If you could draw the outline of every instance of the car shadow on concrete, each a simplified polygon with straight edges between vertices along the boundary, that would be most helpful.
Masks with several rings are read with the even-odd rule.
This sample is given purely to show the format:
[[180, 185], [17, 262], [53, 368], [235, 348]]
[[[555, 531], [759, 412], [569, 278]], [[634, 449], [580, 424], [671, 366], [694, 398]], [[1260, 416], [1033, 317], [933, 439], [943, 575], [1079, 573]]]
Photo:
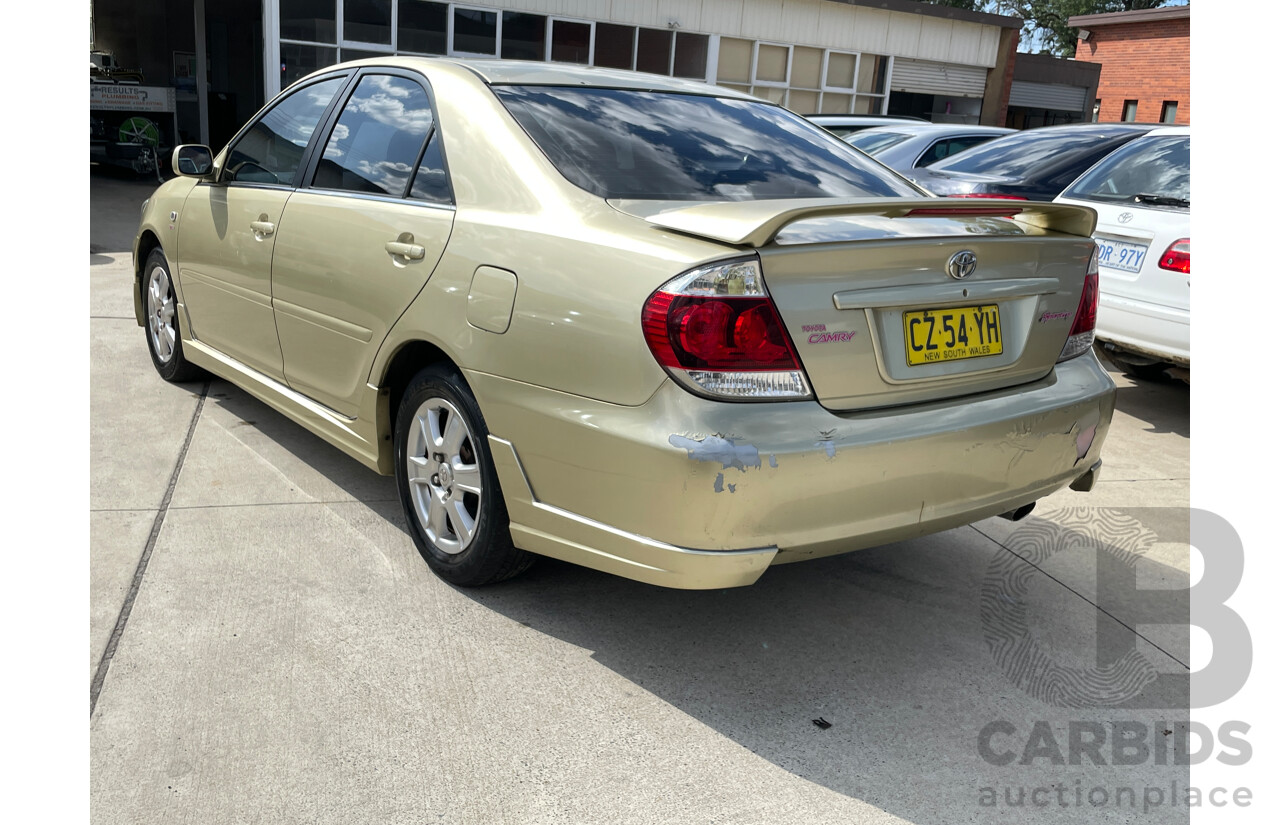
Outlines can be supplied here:
[[1117, 386], [1116, 409], [1147, 423], [1146, 431], [1155, 434], [1170, 433], [1190, 439], [1190, 385], [1178, 380], [1167, 378], [1129, 378], [1125, 376], [1116, 376]]
[[[514, 581], [458, 592], [509, 620], [592, 653], [593, 659], [639, 688], [790, 774], [913, 822], [947, 825], [997, 813], [980, 803], [984, 788], [1032, 788], [1059, 783], [1138, 788], [1139, 807], [1143, 787], [1189, 782], [1187, 766], [1055, 766], [1047, 759], [996, 767], [983, 759], [978, 744], [984, 727], [1005, 720], [1020, 732], [997, 741], [1004, 748], [1020, 751], [1035, 723], [1046, 720], [1064, 740], [1069, 721], [1102, 724], [1135, 719], [1155, 730], [1155, 720], [1186, 719], [1185, 711], [1151, 713], [1119, 707], [1062, 708], [1019, 687], [994, 660], [983, 618], [984, 600], [992, 598], [991, 573], [1001, 559], [1029, 586], [1024, 600], [1033, 638], [1061, 666], [1084, 670], [1133, 646], [1132, 619], [1101, 614], [1086, 592], [1011, 558], [1009, 550], [972, 528], [770, 570], [752, 587], [714, 591], [679, 591], [651, 586], [544, 558]], [[393, 480], [381, 477], [255, 399], [219, 380], [213, 380], [207, 402], [234, 416], [407, 535]], [[1090, 806], [1059, 808], [1036, 810], [1037, 822], [1093, 822], [1100, 814]], [[1172, 681], [1146, 703], [1150, 707], [1187, 708], [1186, 682]]]
[[[1134, 710], [1056, 707], [1028, 694], [994, 662], [981, 614], [992, 560], [1006, 553], [964, 527], [942, 535], [769, 570], [753, 587], [709, 592], [670, 591], [543, 559], [520, 580], [467, 593], [473, 600], [531, 628], [592, 652], [594, 660], [760, 757], [798, 777], [868, 803], [911, 822], [946, 825], [991, 813], [978, 803], [982, 787], [1042, 786], [1091, 774], [1090, 783], [1111, 786], [1189, 780], [1187, 767], [1058, 769], [1044, 759], [1027, 766], [994, 766], [984, 761], [977, 746], [984, 727], [1004, 719], [1022, 732], [1004, 741], [1019, 751], [1034, 723], [1043, 720], [1060, 730], [1073, 721], [1151, 720]], [[1069, 667], [1090, 668], [1099, 642], [1102, 660], [1116, 660], [1132, 642], [1132, 632], [1075, 594], [1015, 561], [1025, 574], [1043, 579], [1031, 585], [1033, 634], [1050, 657]], [[1173, 676], [1145, 699], [1154, 706], [1187, 708], [1189, 681]], [[1099, 812], [1086, 808], [1049, 813], [1047, 821], [1096, 821]]]
[[1116, 409], [1148, 424], [1146, 431], [1155, 434], [1171, 433], [1190, 439], [1190, 388], [1187, 382], [1156, 371], [1145, 371], [1139, 375], [1110, 359], [1104, 353], [1097, 351], [1102, 364], [1108, 371], [1117, 387]]

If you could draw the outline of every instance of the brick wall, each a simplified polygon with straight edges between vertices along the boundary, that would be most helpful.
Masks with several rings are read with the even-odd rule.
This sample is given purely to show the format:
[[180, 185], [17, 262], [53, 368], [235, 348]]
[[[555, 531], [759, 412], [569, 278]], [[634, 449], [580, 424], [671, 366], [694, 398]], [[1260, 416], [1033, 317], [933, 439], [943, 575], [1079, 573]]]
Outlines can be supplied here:
[[1152, 123], [1159, 122], [1164, 101], [1177, 101], [1176, 124], [1190, 124], [1190, 18], [1157, 21], [1086, 26], [1092, 33], [1089, 40], [1078, 40], [1075, 60], [1102, 64], [1097, 97], [1101, 102], [1098, 121], [1115, 122], [1122, 120], [1124, 100], [1138, 101], [1136, 121]]

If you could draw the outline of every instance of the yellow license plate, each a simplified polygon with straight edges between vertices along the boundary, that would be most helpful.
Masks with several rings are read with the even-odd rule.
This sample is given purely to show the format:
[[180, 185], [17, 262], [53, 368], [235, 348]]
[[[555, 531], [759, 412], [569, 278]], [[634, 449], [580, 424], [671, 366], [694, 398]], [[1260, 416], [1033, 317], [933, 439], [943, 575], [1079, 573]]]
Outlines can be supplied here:
[[996, 355], [1003, 351], [998, 305], [985, 305], [903, 312], [903, 321], [908, 365], [913, 366]]

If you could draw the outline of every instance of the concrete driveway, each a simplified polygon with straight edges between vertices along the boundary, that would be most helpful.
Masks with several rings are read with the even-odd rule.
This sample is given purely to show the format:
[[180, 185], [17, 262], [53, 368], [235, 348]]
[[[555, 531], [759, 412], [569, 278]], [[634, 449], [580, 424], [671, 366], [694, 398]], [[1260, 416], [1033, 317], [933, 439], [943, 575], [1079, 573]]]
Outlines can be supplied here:
[[[94, 823], [756, 823], [1188, 821], [1186, 805], [1169, 806], [1172, 782], [1185, 789], [1189, 769], [1154, 753], [1185, 734], [1189, 631], [1167, 598], [1188, 580], [1189, 397], [1186, 385], [1135, 382], [1116, 372], [1119, 408], [1104, 453], [1104, 479], [1092, 494], [1058, 492], [1020, 524], [994, 519], [931, 537], [770, 571], [752, 588], [713, 592], [668, 591], [545, 560], [520, 579], [474, 592], [454, 589], [431, 575], [403, 528], [394, 482], [377, 476], [225, 381], [169, 386], [154, 372], [132, 310], [130, 246], [139, 207], [154, 185], [99, 174], [93, 178], [90, 257], [92, 418], [90, 667], [91, 803]], [[1112, 661], [1135, 663], [1147, 687], [1138, 695], [1095, 677]], [[1113, 750], [1114, 739], [1142, 725], [1149, 755], [1131, 765]], [[1082, 749], [1101, 730], [1106, 746]]]

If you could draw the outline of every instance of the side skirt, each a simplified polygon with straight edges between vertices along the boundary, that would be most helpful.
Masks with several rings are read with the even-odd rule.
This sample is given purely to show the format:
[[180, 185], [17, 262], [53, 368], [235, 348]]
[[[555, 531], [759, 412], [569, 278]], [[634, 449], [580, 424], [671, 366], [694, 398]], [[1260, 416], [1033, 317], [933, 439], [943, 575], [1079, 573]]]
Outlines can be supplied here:
[[243, 389], [275, 410], [382, 475], [391, 475], [393, 471], [390, 434], [380, 432], [376, 422], [390, 420], [385, 415], [390, 393], [369, 385], [362, 401], [360, 415], [353, 419], [340, 415], [278, 381], [246, 366], [194, 339], [184, 338], [182, 344], [186, 359]]

